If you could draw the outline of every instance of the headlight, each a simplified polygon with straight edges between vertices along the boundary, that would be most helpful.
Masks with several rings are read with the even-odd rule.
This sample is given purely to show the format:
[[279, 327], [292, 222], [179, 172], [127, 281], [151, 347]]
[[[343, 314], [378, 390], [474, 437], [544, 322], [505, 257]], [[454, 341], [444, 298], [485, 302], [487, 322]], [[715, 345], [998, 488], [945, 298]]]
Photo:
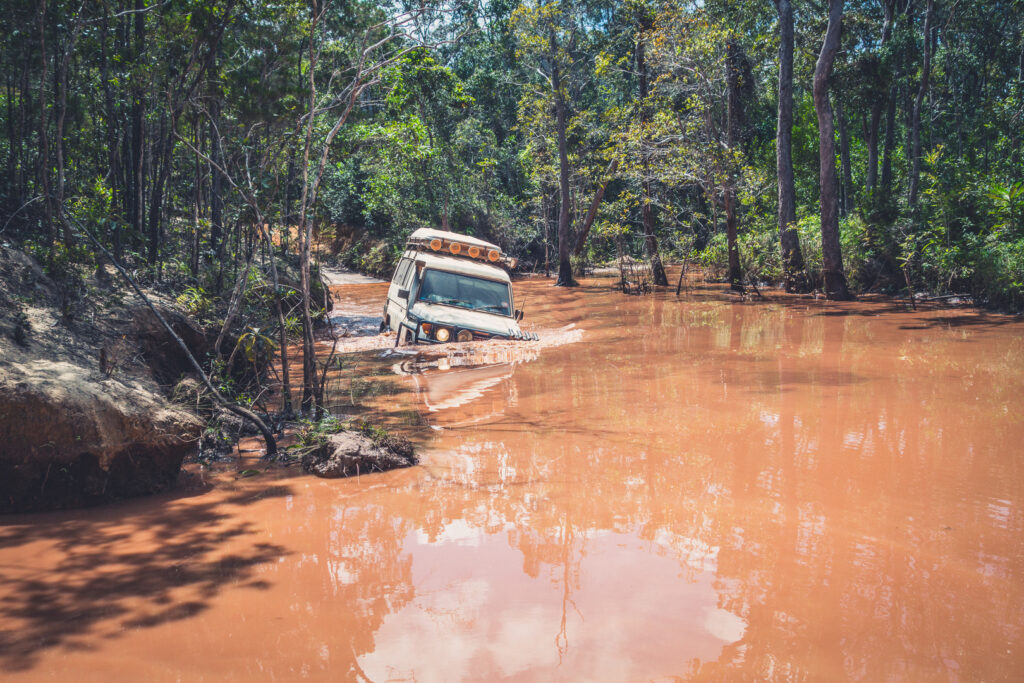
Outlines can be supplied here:
[[435, 337], [438, 341], [443, 343], [449, 341], [451, 334], [450, 330], [448, 328], [440, 327], [436, 330]]
[[456, 338], [458, 342], [468, 342], [473, 340], [473, 333], [469, 330], [462, 330], [458, 332], [458, 333]]

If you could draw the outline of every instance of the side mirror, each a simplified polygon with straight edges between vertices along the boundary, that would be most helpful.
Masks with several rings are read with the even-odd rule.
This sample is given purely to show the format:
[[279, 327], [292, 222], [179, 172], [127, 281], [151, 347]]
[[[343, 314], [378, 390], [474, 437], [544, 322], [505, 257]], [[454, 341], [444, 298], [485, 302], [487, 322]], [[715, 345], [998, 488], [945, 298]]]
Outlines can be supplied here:
[[410, 290], [406, 289], [399, 289], [398, 292], [398, 297], [402, 299], [406, 299], [408, 298], [410, 294]]
[[523, 310], [519, 309], [514, 310], [514, 318], [517, 322], [522, 320], [525, 316]]

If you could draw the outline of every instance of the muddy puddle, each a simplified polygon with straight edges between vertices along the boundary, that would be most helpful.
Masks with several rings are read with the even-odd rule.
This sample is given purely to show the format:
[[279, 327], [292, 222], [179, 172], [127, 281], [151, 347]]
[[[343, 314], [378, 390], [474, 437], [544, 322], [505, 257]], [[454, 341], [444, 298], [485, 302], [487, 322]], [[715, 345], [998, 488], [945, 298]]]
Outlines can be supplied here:
[[372, 416], [420, 443], [423, 463], [417, 468], [341, 481], [316, 480], [290, 470], [239, 479], [236, 472], [191, 473], [177, 493], [88, 511], [0, 518], [0, 676], [6, 680], [370, 680], [374, 681], [541, 680], [995, 680], [1016, 678], [1024, 668], [1024, 323], [967, 310], [918, 309], [880, 300], [838, 305], [804, 299], [738, 301], [719, 288], [695, 283], [679, 298], [670, 292], [631, 298], [612, 291], [610, 279], [593, 279], [572, 292], [540, 279], [515, 284], [539, 343], [504, 343], [410, 353], [371, 333], [387, 285], [357, 283], [335, 290], [347, 354], [328, 388], [332, 411]]

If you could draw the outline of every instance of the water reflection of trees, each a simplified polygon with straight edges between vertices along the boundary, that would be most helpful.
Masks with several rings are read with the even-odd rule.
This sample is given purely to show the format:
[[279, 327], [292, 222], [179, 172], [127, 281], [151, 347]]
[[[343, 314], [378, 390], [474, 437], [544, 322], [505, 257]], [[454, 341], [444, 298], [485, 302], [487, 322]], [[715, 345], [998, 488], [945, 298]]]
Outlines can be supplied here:
[[[992, 330], [923, 324], [909, 331], [906, 317], [929, 315], [884, 311], [891, 319], [769, 304], [727, 304], [699, 297], [681, 306], [669, 297], [597, 299], [587, 312], [597, 316], [583, 344], [548, 350], [470, 403], [437, 415], [438, 434], [421, 477], [361, 498], [332, 528], [322, 590], [353, 611], [349, 656], [370, 653], [382, 622], [414, 601], [415, 532], [426, 545], [442, 544], [456, 527], [503, 541], [522, 556], [522, 572], [560, 589], [562, 619], [551, 621], [550, 643], [562, 657], [574, 648], [575, 596], [598, 560], [594, 553], [604, 535], [641, 540], [651, 556], [672, 558], [679, 565], [678, 581], [698, 582], [713, 575], [718, 608], [741, 618], [746, 626], [738, 642], [723, 641], [719, 657], [676, 661], [677, 674], [707, 679], [928, 677], [950, 670], [997, 678], [1009, 676], [1020, 659], [1022, 543], [1019, 464], [1004, 450], [1024, 437], [1019, 420], [1012, 419], [1024, 346], [1020, 339], [992, 339]], [[578, 305], [559, 292], [538, 304], [540, 319], [555, 314], [561, 322], [579, 315]], [[606, 598], [612, 606], [632, 598], [629, 585]], [[647, 567], [639, 564], [635, 580], [643, 583]]]
[[[789, 671], [794, 676], [880, 677], [930, 675], [949, 669], [1007, 675], [1022, 656], [1014, 634], [1024, 623], [1021, 610], [1005, 600], [1007, 590], [1019, 597], [1024, 519], [1014, 485], [1021, 473], [1003, 449], [1022, 437], [1020, 422], [997, 414], [1021, 383], [1009, 369], [1024, 359], [1021, 348], [984, 347], [964, 368], [963, 337], [940, 330], [925, 339], [911, 338], [894, 322], [822, 315], [780, 307], [707, 305], [716, 325], [690, 325], [694, 310], [668, 309], [648, 299], [619, 323], [637, 332], [634, 348], [579, 346], [551, 362], [520, 367], [512, 380], [518, 403], [485, 426], [442, 436], [437, 447], [466, 455], [466, 470], [449, 464], [421, 522], [428, 528], [464, 518], [493, 532], [510, 527], [507, 541], [524, 555], [524, 571], [535, 577], [544, 566], [573, 570], [561, 579], [568, 588], [586, 567], [587, 538], [602, 530], [651, 540], [653, 553], [675, 556], [688, 579], [713, 571], [721, 608], [740, 616], [749, 624], [743, 641], [727, 647], [719, 662], [700, 666], [700, 676], [729, 678], [729, 672]], [[1009, 648], [994, 653], [983, 644], [1005, 642]]]

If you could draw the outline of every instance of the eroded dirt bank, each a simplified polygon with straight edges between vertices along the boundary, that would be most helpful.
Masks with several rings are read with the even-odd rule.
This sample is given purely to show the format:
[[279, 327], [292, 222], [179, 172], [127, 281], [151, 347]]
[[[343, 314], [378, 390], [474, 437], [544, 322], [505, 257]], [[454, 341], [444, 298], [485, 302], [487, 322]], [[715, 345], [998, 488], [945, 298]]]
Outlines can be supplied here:
[[[167, 401], [158, 383], [180, 377], [183, 358], [147, 308], [114, 300], [81, 302], [71, 306], [33, 260], [20, 252], [0, 246], [0, 512], [82, 506], [170, 489], [176, 482], [183, 457], [196, 448], [203, 423], [193, 415]], [[168, 309], [167, 314], [178, 333], [198, 345], [203, 335], [183, 316]]]
[[[831, 304], [806, 300], [739, 302], [718, 288], [696, 284], [679, 300], [669, 292], [630, 298], [612, 291], [608, 280], [589, 280], [577, 291], [558, 290], [541, 280], [515, 284], [527, 301], [527, 321], [542, 330], [579, 330], [580, 340], [485, 364], [453, 365], [375, 347], [352, 355], [331, 379], [331, 406], [391, 425], [421, 445], [421, 466], [363, 477], [326, 481], [275, 469], [240, 478], [237, 469], [255, 467], [248, 453], [231, 473], [193, 471], [194, 489], [91, 511], [6, 518], [0, 531], [0, 671], [11, 681], [58, 677], [215, 680], [347, 679], [486, 680], [815, 679], [1011, 679], [1024, 662], [1024, 468], [1016, 454], [1024, 429], [1018, 408], [1024, 384], [1024, 326], [1017, 320], [965, 310], [908, 310], [894, 303]], [[336, 298], [338, 311], [379, 308], [384, 284], [346, 286]]]

